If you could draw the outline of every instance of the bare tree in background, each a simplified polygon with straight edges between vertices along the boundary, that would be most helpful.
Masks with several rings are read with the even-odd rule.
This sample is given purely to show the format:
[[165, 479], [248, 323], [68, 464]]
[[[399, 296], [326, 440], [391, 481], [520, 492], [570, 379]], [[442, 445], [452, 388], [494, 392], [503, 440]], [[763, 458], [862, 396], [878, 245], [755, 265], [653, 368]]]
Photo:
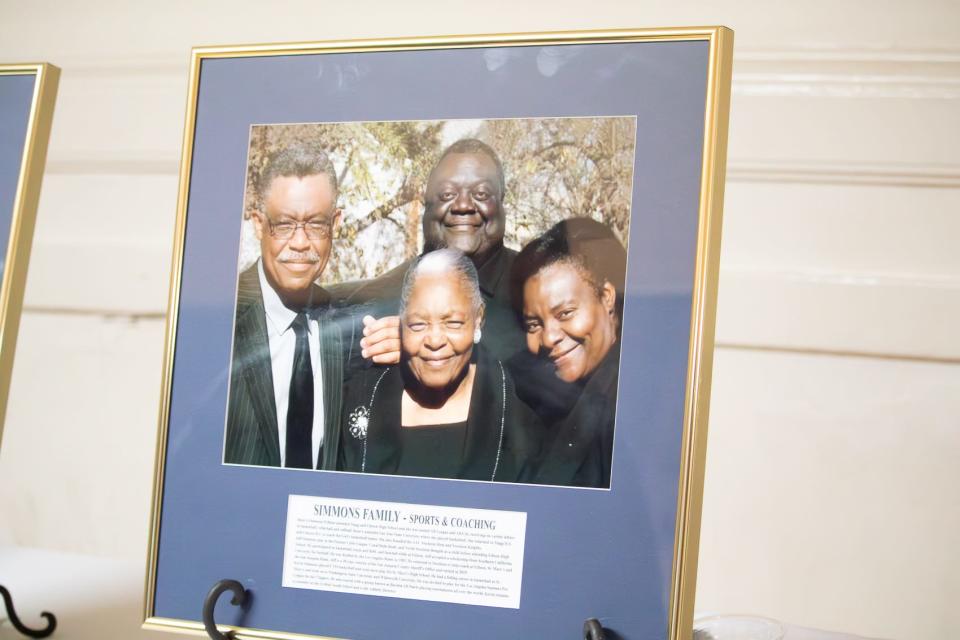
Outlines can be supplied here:
[[636, 131], [635, 118], [609, 118], [518, 119], [485, 121], [479, 136], [501, 154], [507, 179], [506, 205], [511, 216], [507, 239], [517, 249], [560, 220], [572, 217], [591, 217], [610, 226], [626, 246], [628, 236]]
[[[332, 283], [374, 277], [420, 252], [423, 193], [428, 175], [443, 149], [446, 121], [401, 121], [395, 122], [339, 123], [253, 126], [251, 134], [244, 219], [259, 206], [256, 196], [260, 172], [270, 154], [296, 140], [312, 141], [327, 152], [338, 169], [343, 219], [324, 279]], [[626, 245], [628, 235], [636, 125], [633, 117], [492, 120], [476, 122], [466, 137], [476, 137], [490, 144], [501, 155], [506, 175], [507, 245], [517, 248], [562, 219], [584, 215], [609, 224]], [[259, 249], [248, 227], [240, 256], [241, 268], [255, 260]]]

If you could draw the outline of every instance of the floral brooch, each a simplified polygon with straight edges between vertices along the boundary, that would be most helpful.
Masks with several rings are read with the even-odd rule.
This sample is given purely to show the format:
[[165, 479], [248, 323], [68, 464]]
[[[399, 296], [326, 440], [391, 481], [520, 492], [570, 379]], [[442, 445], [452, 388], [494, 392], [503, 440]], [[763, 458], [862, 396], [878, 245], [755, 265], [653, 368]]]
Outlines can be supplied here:
[[361, 440], [365, 440], [369, 423], [369, 412], [366, 406], [359, 406], [350, 413], [348, 418], [349, 432], [355, 438]]

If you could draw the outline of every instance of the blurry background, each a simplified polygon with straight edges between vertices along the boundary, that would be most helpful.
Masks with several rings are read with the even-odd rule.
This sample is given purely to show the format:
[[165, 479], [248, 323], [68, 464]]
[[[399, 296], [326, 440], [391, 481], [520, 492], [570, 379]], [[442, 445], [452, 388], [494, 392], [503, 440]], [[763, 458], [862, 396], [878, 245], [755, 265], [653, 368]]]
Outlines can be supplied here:
[[960, 514], [956, 495], [960, 480], [960, 33], [960, 4], [952, 0], [773, 3], [693, 1], [689, 3], [543, 0], [286, 2], [43, 2], [0, 4], [0, 61], [50, 61], [63, 68], [0, 460], [0, 542], [88, 554], [138, 566], [145, 558], [166, 305], [190, 47], [200, 45], [558, 29], [724, 24], [737, 31], [718, 322], [697, 602], [699, 611], [758, 613], [799, 624], [886, 638], [929, 640], [950, 637], [960, 625]]

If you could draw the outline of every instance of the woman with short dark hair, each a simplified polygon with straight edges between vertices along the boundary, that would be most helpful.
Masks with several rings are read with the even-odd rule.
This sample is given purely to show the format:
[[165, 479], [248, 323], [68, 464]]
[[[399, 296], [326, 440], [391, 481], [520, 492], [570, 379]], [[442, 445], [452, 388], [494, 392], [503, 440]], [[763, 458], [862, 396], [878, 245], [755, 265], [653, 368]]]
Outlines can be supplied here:
[[556, 377], [571, 384], [572, 406], [561, 415], [548, 417], [548, 440], [541, 463], [531, 481], [538, 483], [598, 487], [609, 487], [619, 365], [619, 340], [622, 317], [626, 254], [624, 247], [608, 227], [589, 218], [574, 218], [560, 222], [524, 247], [515, 260], [511, 276], [513, 299], [525, 328], [528, 351], [551, 364]]

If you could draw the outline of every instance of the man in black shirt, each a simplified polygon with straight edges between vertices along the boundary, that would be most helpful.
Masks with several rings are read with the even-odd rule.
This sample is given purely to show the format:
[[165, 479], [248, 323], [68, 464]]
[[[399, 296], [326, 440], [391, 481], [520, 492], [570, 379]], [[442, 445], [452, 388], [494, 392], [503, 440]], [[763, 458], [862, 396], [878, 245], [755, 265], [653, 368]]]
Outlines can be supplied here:
[[[506, 361], [525, 348], [524, 336], [510, 302], [509, 273], [517, 252], [504, 246], [505, 216], [503, 205], [505, 182], [502, 164], [495, 151], [488, 145], [477, 139], [462, 139], [449, 146], [429, 175], [424, 197], [425, 208], [422, 220], [425, 253], [443, 247], [456, 248], [471, 258], [478, 270], [480, 285], [487, 311], [483, 331], [484, 344], [499, 360]], [[403, 277], [410, 263], [409, 259], [376, 279], [363, 282], [344, 295], [342, 289], [340, 294], [345, 304], [363, 309], [363, 339], [359, 342], [363, 357], [379, 364], [396, 363], [399, 358], [399, 320], [396, 314]]]

